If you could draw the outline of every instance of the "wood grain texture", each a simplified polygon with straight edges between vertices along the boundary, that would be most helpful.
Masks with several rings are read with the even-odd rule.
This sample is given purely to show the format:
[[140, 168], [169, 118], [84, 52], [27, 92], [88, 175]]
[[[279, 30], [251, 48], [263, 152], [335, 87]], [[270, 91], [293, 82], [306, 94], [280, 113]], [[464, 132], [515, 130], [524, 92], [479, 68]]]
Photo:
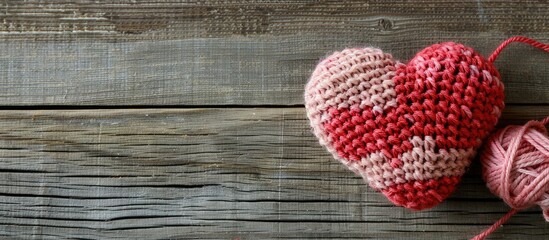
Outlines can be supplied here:
[[[70, 238], [93, 239], [165, 239], [190, 238], [213, 239], [462, 239], [475, 235], [509, 210], [502, 202], [487, 191], [479, 175], [479, 165], [475, 164], [457, 191], [451, 198], [432, 210], [421, 212], [413, 212], [392, 206], [384, 197], [367, 187], [360, 179], [330, 157], [311, 134], [302, 108], [213, 109], [129, 109], [0, 111], [0, 233], [3, 238], [28, 238], [47, 239]], [[549, 229], [538, 208], [534, 208], [520, 213], [493, 235], [493, 239], [546, 239]], [[502, 124], [517, 123], [549, 115], [549, 107], [512, 106], [505, 109]]]
[[[479, 165], [475, 163], [455, 194], [436, 208], [421, 213], [394, 207], [326, 153], [311, 134], [302, 105], [303, 88], [316, 63], [329, 53], [347, 47], [376, 46], [405, 61], [425, 46], [442, 41], [461, 41], [487, 56], [502, 41], [513, 35], [524, 35], [549, 43], [549, 2], [536, 0], [445, 1], [425, 0], [406, 1], [250, 0], [243, 1], [199, 0], [92, 1], [88, 0], [49, 1], [28, 0], [0, 2], [0, 201], [0, 239], [465, 239], [482, 231], [506, 212], [508, 207], [488, 192], [481, 179]], [[513, 44], [495, 62], [504, 79], [507, 106], [501, 124], [519, 124], [549, 115], [549, 56], [528, 46]], [[538, 208], [533, 208], [519, 213], [493, 235], [493, 239], [547, 239], [549, 228]]]
[[379, 39], [401, 32], [417, 36], [435, 31], [450, 32], [457, 36], [465, 33], [472, 35], [482, 32], [496, 32], [508, 34], [525, 33], [546, 34], [549, 8], [546, 1], [534, 0], [445, 1], [427, 0], [401, 1], [319, 0], [269, 0], [265, 1], [249, 0], [242, 1], [206, 0], [146, 0], [142, 1], [116, 0], [98, 1], [82, 0], [45, 2], [38, 0], [22, 1], [4, 1], [0, 7], [0, 15], [4, 20], [0, 27], [0, 32], [4, 33], [2, 38], [25, 40], [62, 40], [91, 39], [123, 41], [193, 38], [213, 38], [237, 36], [285, 35], [319, 33], [325, 36], [345, 36], [360, 35]]
[[[0, 106], [68, 105], [109, 106], [161, 105], [190, 106], [250, 105], [255, 106], [275, 105], [294, 106], [302, 104], [303, 87], [315, 65], [321, 58], [334, 51], [354, 46], [376, 46], [405, 61], [427, 45], [443, 41], [457, 41], [471, 46], [486, 56], [502, 41], [513, 35], [525, 35], [549, 43], [549, 3], [545, 1], [289, 1], [166, 1], [157, 0], [137, 1], [66, 1], [51, 3], [32, 1], [5, 1], [0, 6], [0, 41], [0, 47], [3, 51], [0, 61]], [[549, 59], [544, 52], [516, 44], [504, 52], [496, 64], [501, 71], [506, 88], [507, 103], [549, 104]]]

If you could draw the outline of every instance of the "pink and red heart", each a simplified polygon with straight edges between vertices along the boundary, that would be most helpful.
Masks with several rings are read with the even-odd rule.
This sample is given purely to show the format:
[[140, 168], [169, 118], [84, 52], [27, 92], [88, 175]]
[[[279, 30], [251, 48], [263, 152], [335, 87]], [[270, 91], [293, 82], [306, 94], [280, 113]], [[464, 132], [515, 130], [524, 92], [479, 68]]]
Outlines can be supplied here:
[[504, 106], [503, 84], [495, 67], [472, 49], [461, 44], [447, 42], [429, 46], [421, 51], [406, 65], [393, 59], [391, 55], [374, 48], [348, 49], [332, 54], [318, 64], [306, 86], [305, 101], [307, 112], [314, 133], [322, 144], [339, 160], [365, 179], [371, 187], [382, 192], [387, 198], [397, 205], [416, 210], [426, 209], [437, 205], [451, 194], [470, 164], [483, 140], [495, 126]]

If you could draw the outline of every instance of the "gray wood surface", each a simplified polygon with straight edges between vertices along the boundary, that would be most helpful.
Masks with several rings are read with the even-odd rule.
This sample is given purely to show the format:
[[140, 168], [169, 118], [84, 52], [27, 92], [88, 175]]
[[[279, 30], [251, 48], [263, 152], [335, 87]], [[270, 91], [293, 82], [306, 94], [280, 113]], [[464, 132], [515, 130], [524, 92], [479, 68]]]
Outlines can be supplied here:
[[[4, 105], [175, 105], [200, 106], [211, 105], [301, 105], [303, 87], [315, 64], [328, 53], [348, 47], [363, 46], [377, 46], [405, 62], [424, 46], [443, 41], [457, 41], [471, 46], [484, 55], [489, 55], [506, 37], [521, 34], [549, 43], [549, 5], [544, 1], [410, 1], [395, 3], [384, 1], [252, 1], [182, 1], [166, 2], [154, 1], [127, 2], [114, 1], [110, 4], [91, 1], [80, 1], [45, 4], [41, 1], [30, 1], [23, 3], [6, 2], [0, 8], [0, 17], [5, 21], [0, 26], [0, 47], [2, 51], [0, 58], [0, 102]], [[516, 44], [504, 52], [496, 64], [502, 74], [506, 89], [507, 103], [549, 103], [549, 59], [541, 51]]]
[[[244, 1], [196, 0], [93, 1], [85, 0], [51, 1], [25, 0], [0, 2], [0, 185], [0, 239], [466, 239], [488, 227], [508, 210], [504, 203], [488, 192], [480, 176], [480, 166], [475, 162], [454, 195], [436, 208], [421, 212], [413, 212], [392, 206], [383, 196], [373, 191], [321, 148], [311, 133], [303, 109], [303, 88], [316, 63], [329, 53], [347, 47], [376, 46], [404, 61], [426, 46], [440, 41], [459, 41], [488, 56], [500, 42], [513, 35], [524, 35], [549, 43], [549, 2], [536, 0], [486, 1], [421, 0], [409, 1], [248, 0]], [[531, 47], [513, 43], [496, 61], [505, 85], [507, 106], [500, 125], [517, 124], [549, 115], [549, 55]], [[519, 213], [490, 239], [548, 239], [549, 227], [536, 207]]]
[[[68, 237], [90, 239], [135, 238], [151, 239], [156, 238], [270, 239], [305, 238], [463, 239], [475, 235], [509, 210], [502, 202], [487, 191], [480, 177], [479, 165], [475, 164], [456, 193], [444, 203], [429, 211], [414, 212], [392, 206], [384, 197], [371, 189], [323, 150], [308, 130], [303, 108], [269, 108], [239, 109], [148, 109], [3, 111], [0, 117], [0, 153], [2, 159], [0, 185], [1, 235], [52, 239]], [[549, 233], [549, 229], [538, 208], [518, 213], [493, 239], [544, 239]], [[528, 115], [522, 115], [522, 108], [510, 107], [505, 112], [506, 123], [521, 123], [526, 119], [549, 115], [549, 107], [531, 108]]]

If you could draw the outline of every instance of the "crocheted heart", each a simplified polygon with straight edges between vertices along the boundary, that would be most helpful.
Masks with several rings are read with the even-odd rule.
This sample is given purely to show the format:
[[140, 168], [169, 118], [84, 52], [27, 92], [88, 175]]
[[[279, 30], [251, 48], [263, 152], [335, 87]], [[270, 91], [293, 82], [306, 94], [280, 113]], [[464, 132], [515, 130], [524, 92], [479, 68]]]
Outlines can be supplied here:
[[371, 187], [382, 192], [394, 204], [417, 210], [433, 207], [449, 196], [454, 190], [469, 165], [482, 141], [494, 127], [504, 106], [503, 86], [498, 72], [493, 66], [471, 48], [451, 41], [430, 46], [421, 51], [406, 65], [394, 60], [391, 55], [374, 48], [348, 49], [333, 54], [319, 63], [306, 86], [305, 97], [307, 113], [314, 133], [332, 155], [365, 179]]

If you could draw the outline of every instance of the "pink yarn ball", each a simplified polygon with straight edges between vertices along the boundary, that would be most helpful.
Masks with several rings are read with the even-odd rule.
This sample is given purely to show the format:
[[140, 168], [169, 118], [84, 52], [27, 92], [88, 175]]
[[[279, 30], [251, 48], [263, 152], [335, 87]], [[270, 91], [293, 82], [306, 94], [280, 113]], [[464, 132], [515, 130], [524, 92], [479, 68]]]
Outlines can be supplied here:
[[542, 208], [545, 220], [549, 222], [549, 139], [547, 130], [545, 126], [549, 123], [549, 117], [541, 121], [531, 121], [523, 126], [508, 126], [491, 136], [485, 145], [484, 150], [481, 155], [481, 160], [483, 167], [483, 177], [490, 191], [504, 200], [510, 206], [515, 209], [522, 209], [530, 207], [534, 205], [538, 205]]

